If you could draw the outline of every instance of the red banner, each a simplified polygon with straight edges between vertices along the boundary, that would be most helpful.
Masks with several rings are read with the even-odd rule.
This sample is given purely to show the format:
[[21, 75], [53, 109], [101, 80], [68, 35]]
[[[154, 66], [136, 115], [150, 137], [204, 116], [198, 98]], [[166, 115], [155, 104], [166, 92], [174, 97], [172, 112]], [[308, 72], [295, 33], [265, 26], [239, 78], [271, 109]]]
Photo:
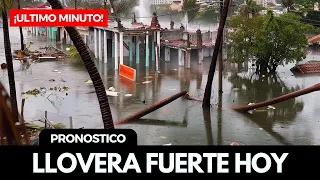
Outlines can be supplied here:
[[15, 27], [22, 26], [20, 27], [45, 26], [70, 26], [100, 26], [104, 27], [108, 26], [108, 10], [82, 10], [84, 9], [78, 10], [54, 10], [48, 9], [50, 10], [10, 10], [10, 26]]

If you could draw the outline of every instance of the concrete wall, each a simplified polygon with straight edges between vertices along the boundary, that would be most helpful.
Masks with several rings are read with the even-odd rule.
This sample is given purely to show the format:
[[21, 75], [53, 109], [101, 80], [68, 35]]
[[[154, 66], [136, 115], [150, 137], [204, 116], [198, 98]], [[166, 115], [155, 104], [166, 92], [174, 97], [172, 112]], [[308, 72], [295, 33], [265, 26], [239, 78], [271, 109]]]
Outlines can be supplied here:
[[[181, 31], [177, 30], [172, 30], [174, 31], [169, 30], [168, 31], [164, 31], [162, 35], [162, 39], [167, 40], [179, 40], [183, 38], [183, 33]], [[202, 32], [202, 41], [215, 41], [217, 33], [216, 31], [212, 32], [208, 31], [206, 32]], [[190, 38], [190, 42], [192, 42], [194, 44], [198, 43], [197, 42], [197, 36], [196, 32], [191, 32], [190, 34], [189, 32]]]
[[180, 31], [176, 30], [172, 31], [171, 30], [167, 31], [164, 31], [162, 35], [162, 39], [167, 40], [178, 40], [182, 39], [183, 35], [184, 34]]

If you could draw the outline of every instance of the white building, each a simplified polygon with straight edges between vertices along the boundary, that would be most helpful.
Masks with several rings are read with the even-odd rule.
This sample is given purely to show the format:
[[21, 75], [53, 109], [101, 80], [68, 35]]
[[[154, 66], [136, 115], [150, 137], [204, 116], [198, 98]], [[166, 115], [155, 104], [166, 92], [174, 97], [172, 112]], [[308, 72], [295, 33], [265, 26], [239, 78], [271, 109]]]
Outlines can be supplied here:
[[168, 4], [172, 4], [173, 0], [150, 0], [150, 4], [153, 5]]
[[262, 6], [266, 7], [268, 3], [276, 4], [276, 0], [254, 0], [258, 3], [257, 4], [263, 5]]

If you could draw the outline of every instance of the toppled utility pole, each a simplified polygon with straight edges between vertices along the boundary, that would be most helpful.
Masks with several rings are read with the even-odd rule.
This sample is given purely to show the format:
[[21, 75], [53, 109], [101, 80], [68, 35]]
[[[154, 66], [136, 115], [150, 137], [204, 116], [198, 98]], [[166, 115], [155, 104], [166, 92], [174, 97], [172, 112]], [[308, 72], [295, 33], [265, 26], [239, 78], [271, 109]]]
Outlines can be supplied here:
[[114, 123], [116, 125], [118, 125], [127, 122], [137, 120], [142, 117], [162, 107], [179, 98], [180, 97], [185, 96], [187, 93], [187, 91], [182, 91], [184, 92], [181, 92], [165, 99], [150, 106], [128, 117], [119, 121]]
[[238, 111], [244, 112], [255, 109], [263, 107], [274, 104], [285, 101], [289, 99], [293, 98], [306, 94], [316, 91], [320, 91], [320, 83], [319, 83], [307, 88], [303, 89], [298, 91], [292, 92], [288, 94], [280, 96], [276, 98], [262, 102], [253, 104], [251, 105], [242, 106], [238, 107], [232, 107], [233, 110]]
[[220, 21], [218, 31], [217, 38], [215, 44], [214, 50], [211, 63], [209, 72], [208, 77], [207, 84], [205, 90], [203, 102], [202, 106], [204, 107], [202, 108], [210, 108], [211, 93], [212, 89], [212, 84], [216, 67], [217, 59], [221, 45], [223, 32], [227, 17], [230, 0], [225, 0], [223, 11], [223, 15]]

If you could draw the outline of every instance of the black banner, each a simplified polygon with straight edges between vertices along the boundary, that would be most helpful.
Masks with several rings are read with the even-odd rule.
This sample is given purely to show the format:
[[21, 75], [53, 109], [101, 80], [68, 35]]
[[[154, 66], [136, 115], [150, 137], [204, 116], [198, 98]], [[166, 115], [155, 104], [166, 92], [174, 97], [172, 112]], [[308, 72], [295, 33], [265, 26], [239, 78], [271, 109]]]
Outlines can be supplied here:
[[236, 177], [251, 177], [256, 178], [259, 176], [290, 177], [293, 175], [317, 175], [318, 166], [317, 165], [320, 159], [320, 146], [137, 146], [137, 134], [132, 130], [121, 129], [111, 130], [104, 130], [96, 129], [92, 130], [84, 129], [72, 130], [64, 129], [54, 130], [45, 130], [40, 134], [40, 146], [0, 146], [1, 175], [5, 177], [6, 175], [11, 178], [20, 176], [34, 178], [42, 178], [50, 176], [57, 177], [73, 177], [80, 176], [91, 177], [126, 176], [130, 175], [148, 177], [183, 176], [188, 177], [192, 176], [197, 177], [225, 177], [229, 176]]
[[317, 165], [320, 159], [320, 147], [316, 146], [134, 146], [125, 148], [123, 147], [110, 147], [110, 148], [94, 146], [90, 149], [87, 145], [82, 148], [67, 146], [62, 146], [55, 148], [40, 146], [10, 147], [0, 146], [0, 152], [1, 172], [2, 176], [18, 177], [22, 175], [25, 177], [41, 178], [51, 176], [55, 177], [62, 176], [70, 177], [75, 176], [96, 177], [138, 175], [154, 177], [165, 176], [223, 177], [232, 176], [236, 177], [247, 176], [257, 177], [259, 176], [270, 176], [283, 177], [295, 175], [317, 175], [318, 166]]
[[100, 129], [46, 129], [40, 132], [39, 143], [40, 146], [53, 147], [64, 145], [65, 147], [70, 146], [79, 146], [83, 147], [88, 146], [90, 147], [98, 145], [99, 147], [104, 146], [110, 147], [119, 146], [137, 146], [137, 135], [135, 131], [131, 129], [114, 129], [110, 130]]

